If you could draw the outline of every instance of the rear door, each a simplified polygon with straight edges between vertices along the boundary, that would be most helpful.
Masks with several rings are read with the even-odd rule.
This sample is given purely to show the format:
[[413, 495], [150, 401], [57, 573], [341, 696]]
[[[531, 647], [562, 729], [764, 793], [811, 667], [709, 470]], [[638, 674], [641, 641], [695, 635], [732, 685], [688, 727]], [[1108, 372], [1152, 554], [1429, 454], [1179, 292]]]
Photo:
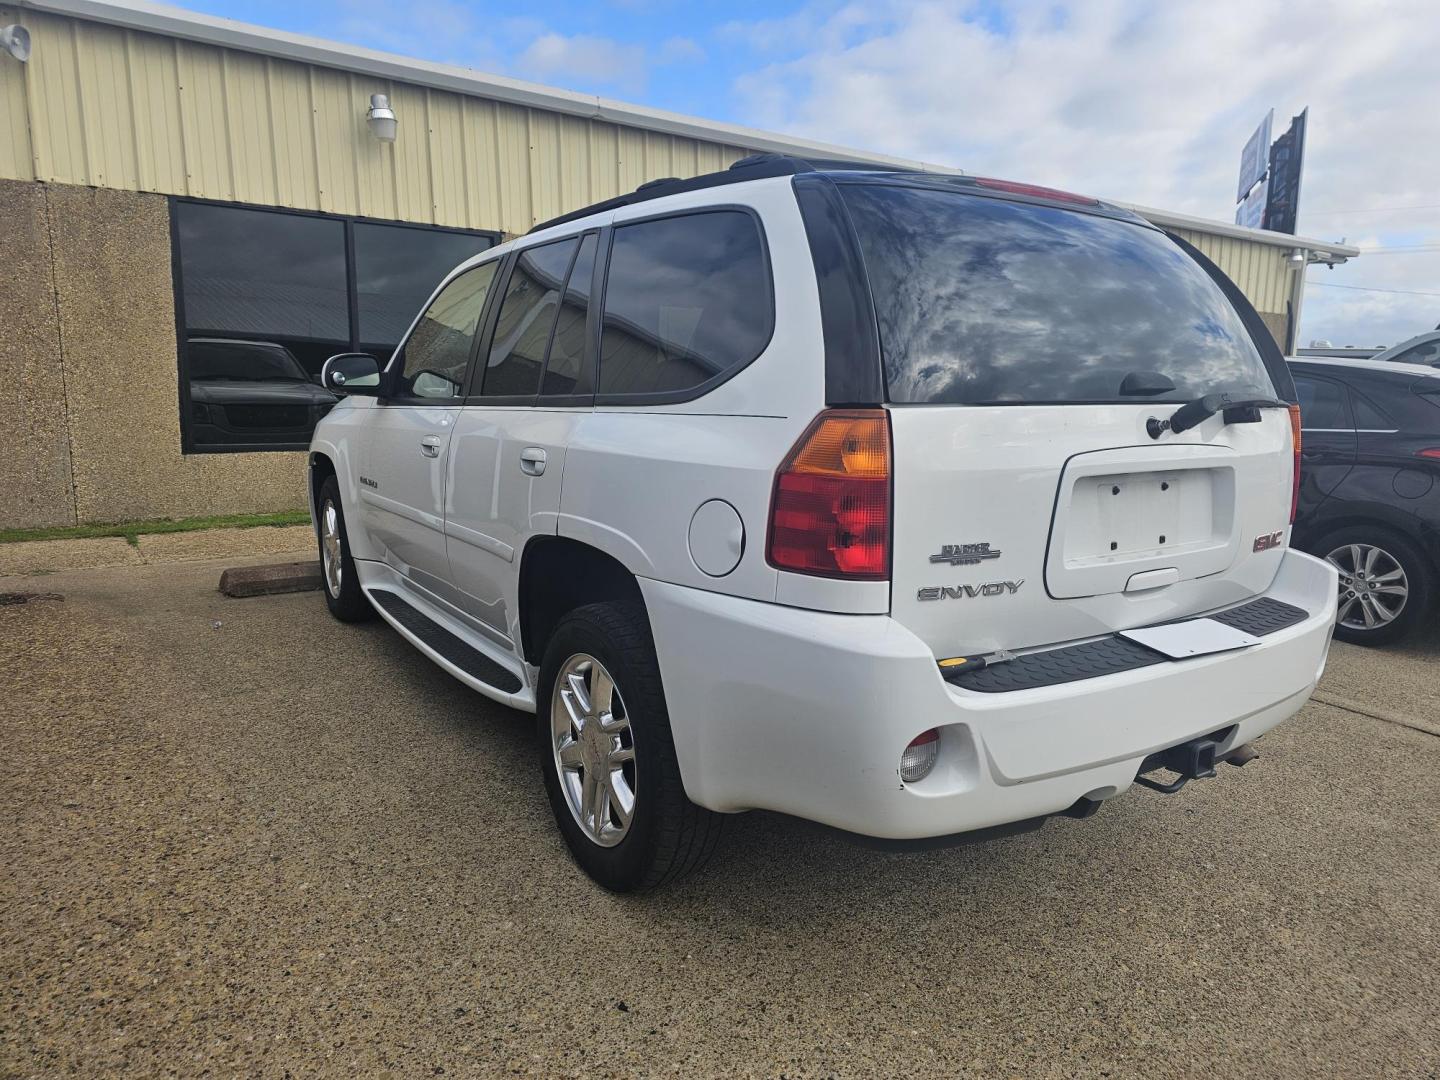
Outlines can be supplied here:
[[497, 264], [492, 261], [462, 273], [446, 284], [428, 305], [391, 362], [399, 369], [391, 378], [388, 396], [367, 413], [359, 454], [360, 507], [366, 532], [382, 549], [385, 561], [422, 587], [443, 589], [449, 570], [444, 531], [445, 477], [451, 438], [462, 401], [461, 392], [476, 333]]
[[584, 234], [525, 249], [515, 258], [489, 341], [477, 361], [474, 387], [460, 416], [452, 444], [448, 486], [446, 531], [453, 581], [468, 612], [513, 642], [516, 638], [518, 567], [527, 540], [534, 535], [555, 533], [567, 447], [575, 422], [589, 409], [593, 394], [593, 346], [588, 307], [597, 264], [598, 230]]
[[1350, 392], [1341, 382], [1301, 370], [1294, 370], [1293, 375], [1301, 409], [1302, 427], [1302, 459], [1300, 497], [1298, 516], [1302, 518], [1311, 513], [1345, 480], [1356, 462], [1357, 440]]
[[1226, 606], [1266, 589], [1279, 565], [1289, 516], [1293, 457], [1289, 414], [1283, 407], [1213, 417], [1190, 430], [1151, 437], [1146, 425], [1167, 420], [1182, 405], [1211, 392], [1274, 400], [1275, 385], [1237, 312], [1204, 270], [1165, 235], [1143, 224], [1076, 209], [915, 185], [870, 183], [841, 185], [858, 235], [874, 300], [889, 399], [894, 459], [892, 613], [943, 655], [1068, 641]]

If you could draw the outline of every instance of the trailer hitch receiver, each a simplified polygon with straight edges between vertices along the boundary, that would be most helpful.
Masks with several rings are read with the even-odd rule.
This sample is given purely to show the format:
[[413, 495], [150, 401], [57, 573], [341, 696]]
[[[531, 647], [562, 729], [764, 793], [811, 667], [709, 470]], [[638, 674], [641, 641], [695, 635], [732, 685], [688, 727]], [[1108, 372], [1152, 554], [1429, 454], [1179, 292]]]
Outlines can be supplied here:
[[[1135, 779], [1136, 783], [1161, 793], [1170, 794], [1178, 792], [1190, 779], [1213, 778], [1216, 774], [1215, 769], [1218, 740], [1207, 736], [1191, 740], [1148, 756], [1143, 762]], [[1173, 782], [1165, 783], [1151, 778], [1143, 774], [1164, 768], [1180, 775]]]

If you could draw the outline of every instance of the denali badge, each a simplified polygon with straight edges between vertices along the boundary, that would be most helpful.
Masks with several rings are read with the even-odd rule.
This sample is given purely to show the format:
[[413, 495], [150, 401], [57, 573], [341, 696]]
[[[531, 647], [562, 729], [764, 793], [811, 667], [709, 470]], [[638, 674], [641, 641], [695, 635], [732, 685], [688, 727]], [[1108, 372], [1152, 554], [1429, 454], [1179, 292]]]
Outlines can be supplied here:
[[930, 601], [966, 597], [970, 598], [996, 596], [1008, 593], [1013, 595], [1024, 582], [1024, 578], [1017, 581], [1001, 581], [986, 583], [979, 585], [964, 585], [952, 587], [922, 587], [917, 592], [917, 601]]
[[1253, 552], [1260, 552], [1282, 546], [1284, 538], [1284, 530], [1258, 536], [1253, 543]]
[[940, 552], [929, 557], [931, 563], [948, 563], [953, 566], [977, 564], [983, 560], [998, 558], [1001, 554], [1001, 550], [991, 550], [990, 543], [956, 544], [943, 545]]

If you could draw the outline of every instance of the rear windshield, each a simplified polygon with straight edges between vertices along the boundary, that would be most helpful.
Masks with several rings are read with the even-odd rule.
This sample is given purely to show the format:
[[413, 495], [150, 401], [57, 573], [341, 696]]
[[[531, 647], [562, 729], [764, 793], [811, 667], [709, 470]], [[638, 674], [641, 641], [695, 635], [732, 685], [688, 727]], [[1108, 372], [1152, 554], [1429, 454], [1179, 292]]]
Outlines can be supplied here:
[[[1188, 401], [1218, 389], [1270, 395], [1275, 392], [1263, 362], [1236, 311], [1204, 270], [1159, 231], [1129, 223], [1067, 210], [929, 189], [871, 184], [841, 186], [859, 236], [874, 299], [890, 401], [901, 403], [967, 404]], [[1138, 396], [1121, 395], [1121, 383], [1129, 373], [1161, 374], [1173, 382], [1175, 390]]]

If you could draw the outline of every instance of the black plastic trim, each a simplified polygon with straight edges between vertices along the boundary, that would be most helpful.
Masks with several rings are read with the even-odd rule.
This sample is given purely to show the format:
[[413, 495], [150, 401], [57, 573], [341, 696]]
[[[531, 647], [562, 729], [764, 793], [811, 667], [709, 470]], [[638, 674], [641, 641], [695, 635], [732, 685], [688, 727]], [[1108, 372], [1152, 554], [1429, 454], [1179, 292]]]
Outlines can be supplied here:
[[430, 649], [477, 680], [506, 693], [517, 693], [522, 687], [520, 679], [513, 673], [429, 618], [396, 593], [381, 588], [369, 591], [370, 598]]
[[808, 239], [818, 289], [825, 360], [825, 399], [828, 407], [871, 407], [883, 405], [886, 397], [877, 321], [862, 255], [850, 215], [834, 182], [824, 175], [797, 175], [792, 182]]
[[[1118, 634], [1089, 642], [1021, 655], [1012, 659], [948, 677], [947, 681], [964, 689], [982, 693], [1000, 693], [1064, 684], [1174, 661]], [[1260, 597], [1237, 607], [1205, 616], [1258, 637], [1267, 636], [1303, 621], [1308, 615], [1304, 610], [1269, 597]]]

